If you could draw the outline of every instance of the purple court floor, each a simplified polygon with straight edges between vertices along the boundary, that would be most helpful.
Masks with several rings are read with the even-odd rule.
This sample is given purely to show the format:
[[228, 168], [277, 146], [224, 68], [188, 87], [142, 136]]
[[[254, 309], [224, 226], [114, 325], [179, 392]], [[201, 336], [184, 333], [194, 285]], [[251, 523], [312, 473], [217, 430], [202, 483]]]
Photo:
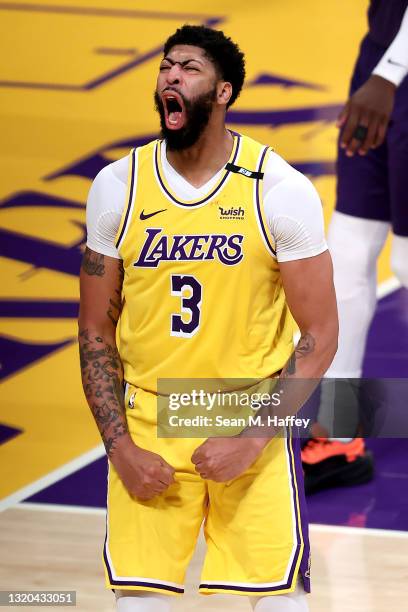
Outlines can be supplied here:
[[[376, 469], [374, 481], [365, 485], [320, 492], [308, 498], [310, 521], [316, 523], [408, 531], [408, 439], [392, 438], [386, 439], [367, 440], [367, 445], [374, 453]], [[365, 377], [391, 378], [408, 377], [408, 290], [401, 289], [380, 300], [369, 335], [363, 373]], [[101, 458], [78, 471], [39, 492], [25, 501], [29, 502], [63, 504], [97, 507], [104, 507], [106, 498], [106, 460]]]

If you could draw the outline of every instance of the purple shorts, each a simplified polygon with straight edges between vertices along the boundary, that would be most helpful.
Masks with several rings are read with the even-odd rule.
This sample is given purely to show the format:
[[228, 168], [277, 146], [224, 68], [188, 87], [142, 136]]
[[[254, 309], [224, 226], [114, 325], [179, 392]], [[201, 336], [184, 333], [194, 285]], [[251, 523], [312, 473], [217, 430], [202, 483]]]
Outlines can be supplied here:
[[[384, 143], [377, 149], [369, 151], [366, 156], [356, 155], [349, 159], [338, 146], [337, 169], [337, 198], [336, 209], [341, 212], [356, 217], [390, 222], [395, 235], [408, 236], [408, 77], [406, 77], [397, 90], [394, 109]], [[367, 36], [362, 42], [360, 52], [351, 81], [350, 94], [354, 93], [367, 79], [385, 51], [384, 47], [378, 45]]]

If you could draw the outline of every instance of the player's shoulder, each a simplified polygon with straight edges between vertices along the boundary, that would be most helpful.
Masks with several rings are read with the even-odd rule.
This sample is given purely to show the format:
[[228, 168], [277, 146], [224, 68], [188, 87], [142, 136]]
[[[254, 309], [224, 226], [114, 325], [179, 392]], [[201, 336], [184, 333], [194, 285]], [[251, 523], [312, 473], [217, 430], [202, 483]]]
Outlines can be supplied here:
[[109, 210], [115, 210], [119, 211], [123, 209], [127, 185], [127, 180], [129, 159], [129, 155], [119, 159], [104, 166], [98, 173], [92, 183], [88, 194], [87, 203], [87, 211], [96, 211], [100, 214]]
[[117, 182], [127, 185], [128, 170], [130, 153], [125, 156], [106, 165], [100, 170], [94, 179], [93, 184], [93, 188], [105, 188]]
[[264, 167], [264, 195], [276, 188], [276, 191], [282, 193], [283, 191], [289, 195], [287, 196], [300, 197], [303, 199], [319, 199], [317, 191], [311, 180], [305, 175], [290, 164], [286, 160], [272, 149]]
[[253, 149], [261, 162], [263, 156], [266, 156], [266, 160], [263, 165], [264, 178], [269, 187], [273, 187], [284, 181], [287, 183], [302, 185], [307, 188], [313, 185], [309, 179], [290, 164], [269, 145], [256, 140], [247, 135], [241, 134], [240, 135], [247, 149]]
[[307, 177], [288, 162], [275, 151], [271, 149], [264, 168], [264, 176], [271, 182], [271, 186], [276, 185], [282, 181], [289, 182], [298, 182], [306, 184], [311, 183]]

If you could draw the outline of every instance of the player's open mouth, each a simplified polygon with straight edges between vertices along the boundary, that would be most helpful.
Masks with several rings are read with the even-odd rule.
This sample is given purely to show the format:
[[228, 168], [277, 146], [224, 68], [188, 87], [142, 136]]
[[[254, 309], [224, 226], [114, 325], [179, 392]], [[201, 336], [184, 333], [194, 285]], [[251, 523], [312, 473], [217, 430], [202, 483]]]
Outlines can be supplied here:
[[173, 130], [181, 129], [184, 125], [186, 120], [186, 116], [184, 103], [180, 95], [174, 91], [167, 91], [163, 93], [162, 97], [165, 113], [165, 119], [167, 128]]

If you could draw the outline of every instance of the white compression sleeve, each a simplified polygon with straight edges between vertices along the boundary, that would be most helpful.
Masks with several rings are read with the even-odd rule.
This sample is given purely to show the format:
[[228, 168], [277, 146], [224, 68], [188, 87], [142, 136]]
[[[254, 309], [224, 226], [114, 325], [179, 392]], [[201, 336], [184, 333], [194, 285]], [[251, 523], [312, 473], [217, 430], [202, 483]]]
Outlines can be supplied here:
[[98, 174], [94, 180], [88, 195], [86, 212], [87, 230], [87, 246], [97, 252], [115, 258], [120, 258], [115, 245], [115, 237], [118, 230], [125, 202], [127, 185], [127, 174], [128, 158], [126, 157], [104, 167]]
[[[268, 174], [268, 165], [265, 171], [264, 204], [264, 210], [268, 225], [275, 240], [277, 257], [278, 262], [286, 262], [315, 256], [327, 250], [327, 246], [324, 231], [324, 224], [322, 206], [319, 196], [314, 186], [308, 178], [285, 163], [287, 168], [285, 177], [274, 185], [270, 187], [270, 180]], [[277, 161], [278, 156], [274, 153], [271, 161]], [[284, 161], [280, 160], [280, 164]]]
[[372, 74], [377, 75], [399, 86], [402, 81], [408, 73], [408, 9], [407, 7], [399, 31], [391, 44], [388, 48], [375, 68]]
[[[292, 167], [274, 152], [268, 160], [265, 170], [264, 191], [264, 210], [267, 221], [276, 243], [277, 258], [279, 262], [290, 261], [318, 255], [327, 249], [324, 233], [322, 206], [316, 190], [310, 180]], [[88, 196], [87, 209], [87, 246], [94, 251], [112, 257], [120, 257], [114, 242], [125, 204], [127, 185], [128, 157], [124, 157], [102, 169], [93, 182]], [[205, 196], [219, 177], [221, 170], [204, 185], [198, 189], [191, 185], [171, 167], [165, 156], [165, 146], [162, 152], [163, 170], [172, 189], [183, 199], [192, 200]]]
[[120, 591], [116, 593], [116, 604], [118, 612], [170, 612], [171, 609], [170, 596], [158, 594], [153, 592], [135, 591]]
[[306, 595], [299, 581], [295, 592], [284, 595], [278, 595], [259, 597], [250, 597], [250, 601], [253, 611], [254, 612], [308, 612], [309, 608]]
[[328, 242], [333, 261], [334, 271], [334, 281], [337, 298], [339, 317], [339, 334], [338, 351], [329, 369], [326, 373], [326, 377], [357, 378], [361, 376], [362, 365], [368, 329], [373, 316], [376, 304], [376, 264], [390, 228], [389, 223], [359, 218], [334, 211], [328, 234]]

